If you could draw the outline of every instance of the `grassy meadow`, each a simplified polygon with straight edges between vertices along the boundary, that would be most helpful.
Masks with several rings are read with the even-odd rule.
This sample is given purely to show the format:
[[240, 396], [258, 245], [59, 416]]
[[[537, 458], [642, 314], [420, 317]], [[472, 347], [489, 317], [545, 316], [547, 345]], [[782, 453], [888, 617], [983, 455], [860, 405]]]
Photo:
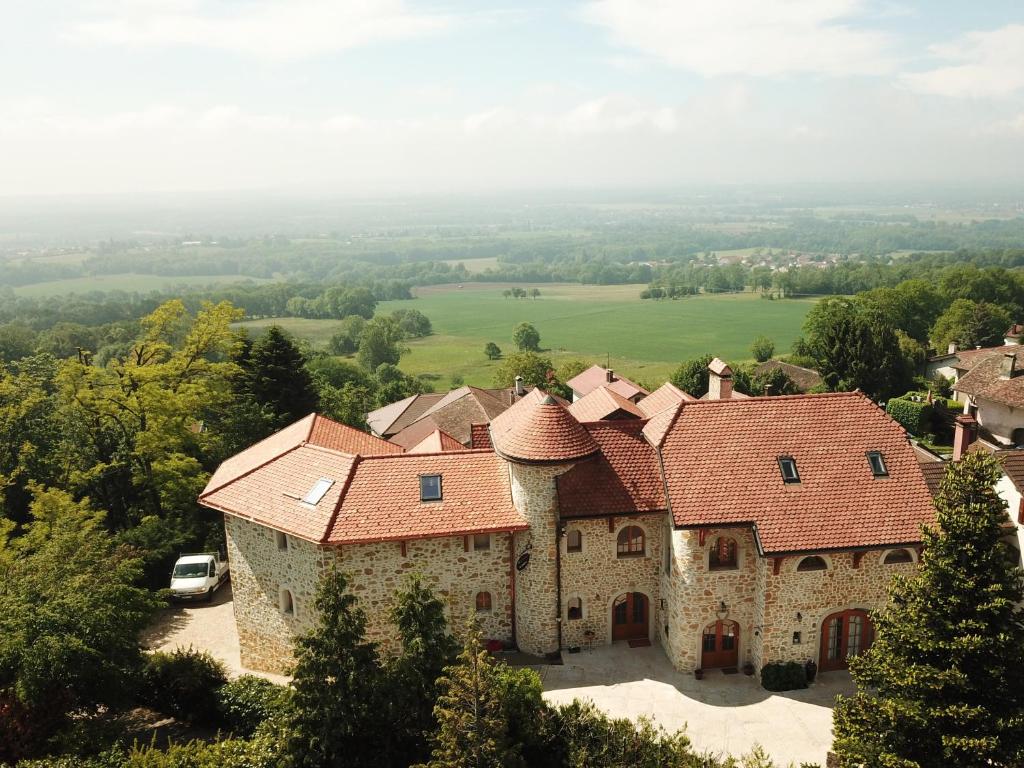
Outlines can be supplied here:
[[[453, 375], [460, 375], [469, 385], [490, 386], [499, 361], [489, 361], [482, 352], [486, 341], [494, 341], [506, 353], [514, 350], [511, 340], [512, 327], [523, 321], [534, 323], [541, 335], [541, 346], [555, 363], [577, 357], [602, 364], [609, 358], [613, 368], [626, 376], [659, 385], [682, 360], [708, 352], [733, 361], [749, 360], [751, 339], [762, 333], [775, 340], [778, 350], [787, 352], [813, 302], [802, 300], [767, 301], [754, 294], [704, 295], [671, 301], [640, 301], [639, 294], [644, 286], [586, 286], [575, 284], [541, 284], [539, 299], [514, 299], [501, 296], [507, 285], [467, 283], [460, 288], [452, 285], [417, 288], [415, 301], [381, 302], [377, 312], [384, 314], [400, 308], [417, 308], [431, 320], [435, 334], [409, 343], [400, 365], [408, 373], [429, 375], [438, 390], [447, 388]], [[246, 322], [253, 332], [274, 322], [319, 346], [327, 344], [337, 321], [287, 318]]]

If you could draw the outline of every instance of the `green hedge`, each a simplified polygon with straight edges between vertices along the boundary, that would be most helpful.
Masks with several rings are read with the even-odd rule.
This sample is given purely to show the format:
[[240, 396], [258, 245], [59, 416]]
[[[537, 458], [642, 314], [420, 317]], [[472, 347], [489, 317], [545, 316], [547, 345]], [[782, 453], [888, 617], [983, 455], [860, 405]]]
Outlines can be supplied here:
[[142, 673], [140, 699], [154, 710], [189, 723], [216, 724], [219, 720], [220, 714], [217, 693], [227, 682], [226, 670], [223, 664], [208, 654], [189, 647], [176, 649], [171, 652], [155, 652], [149, 655]]
[[773, 662], [763, 666], [761, 673], [761, 684], [768, 691], [783, 691], [808, 688], [806, 672], [804, 665], [797, 662]]
[[916, 402], [904, 396], [890, 399], [886, 406], [886, 412], [909, 432], [916, 435], [921, 435], [931, 430], [933, 411], [933, 405], [925, 401]]

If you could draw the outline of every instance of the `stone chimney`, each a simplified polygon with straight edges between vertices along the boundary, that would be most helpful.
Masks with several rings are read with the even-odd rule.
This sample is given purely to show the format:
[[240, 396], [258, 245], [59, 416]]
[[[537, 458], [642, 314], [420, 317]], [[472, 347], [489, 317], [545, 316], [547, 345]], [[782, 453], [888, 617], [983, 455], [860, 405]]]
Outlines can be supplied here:
[[955, 354], [958, 350], [958, 346], [957, 342], [953, 341], [948, 344], [947, 354]]
[[953, 453], [952, 457], [954, 461], [959, 461], [970, 446], [977, 439], [978, 424], [975, 418], [968, 414], [960, 414], [955, 420]]
[[516, 396], [520, 397], [525, 394], [525, 389], [523, 383], [523, 378], [520, 374], [515, 377], [515, 384], [514, 391]]
[[610, 368], [606, 370], [606, 383], [610, 383], [614, 382], [614, 371]]
[[1016, 356], [1013, 352], [1004, 354], [1000, 363], [1000, 378], [1006, 380], [1012, 379], [1016, 375], [1016, 371], [1015, 367], [1016, 363]]
[[708, 399], [714, 400], [727, 399], [731, 399], [732, 393], [732, 372], [730, 367], [723, 361], [717, 357], [712, 360], [708, 367], [709, 373], [709, 384]]
[[1004, 345], [1021, 345], [1022, 341], [1022, 335], [1024, 335], [1024, 324], [1014, 323], [1009, 327], [1004, 335]]

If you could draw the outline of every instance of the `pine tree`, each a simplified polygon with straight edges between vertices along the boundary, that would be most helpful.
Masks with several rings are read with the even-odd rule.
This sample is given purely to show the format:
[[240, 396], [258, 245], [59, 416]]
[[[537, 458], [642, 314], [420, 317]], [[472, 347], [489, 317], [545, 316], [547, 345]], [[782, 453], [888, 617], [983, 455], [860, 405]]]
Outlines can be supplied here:
[[993, 489], [1000, 473], [994, 458], [971, 453], [948, 469], [937, 499], [937, 528], [926, 528], [920, 568], [912, 577], [896, 577], [890, 589], [891, 604], [875, 617], [876, 639], [868, 652], [851, 660], [850, 668], [859, 692], [838, 702], [834, 717], [835, 749], [843, 766], [884, 766], [888, 768], [938, 768], [942, 766], [1018, 766], [1024, 764], [1024, 627], [1018, 605], [1023, 595], [1020, 575], [999, 527], [1006, 519], [1005, 506]]
[[434, 711], [439, 727], [429, 768], [502, 768], [517, 764], [517, 747], [509, 742], [494, 663], [483, 647], [479, 628], [471, 624], [463, 651], [459, 654], [456, 664], [447, 669], [445, 675], [438, 682], [441, 692]]
[[315, 608], [319, 615], [317, 627], [296, 641], [296, 664], [293, 670], [293, 696], [288, 718], [286, 754], [288, 766], [309, 768], [378, 766], [390, 735], [384, 710], [379, 705], [387, 690], [374, 644], [365, 641], [366, 616], [349, 590], [347, 576], [332, 569], [323, 578], [317, 592]]
[[301, 351], [284, 333], [277, 325], [268, 328], [267, 332], [253, 345], [246, 378], [247, 388], [257, 403], [269, 406], [277, 417], [277, 427], [283, 426], [305, 416], [319, 408], [319, 397]]

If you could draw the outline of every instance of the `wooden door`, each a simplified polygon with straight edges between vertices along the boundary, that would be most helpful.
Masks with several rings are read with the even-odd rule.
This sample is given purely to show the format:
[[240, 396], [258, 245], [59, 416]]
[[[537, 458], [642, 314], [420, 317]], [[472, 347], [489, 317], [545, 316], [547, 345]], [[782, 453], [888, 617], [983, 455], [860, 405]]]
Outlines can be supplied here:
[[706, 626], [702, 636], [702, 651], [701, 668], [712, 668], [733, 667], [737, 666], [738, 658], [739, 624], [730, 620], [719, 620]]
[[615, 599], [612, 608], [612, 639], [617, 640], [641, 638], [649, 637], [648, 624], [649, 602], [643, 593], [624, 593]]
[[848, 657], [860, 654], [869, 648], [873, 640], [873, 628], [866, 612], [861, 610], [847, 610], [832, 614], [826, 618], [822, 625], [821, 636], [821, 649], [819, 667], [822, 671], [845, 669], [848, 665]]

